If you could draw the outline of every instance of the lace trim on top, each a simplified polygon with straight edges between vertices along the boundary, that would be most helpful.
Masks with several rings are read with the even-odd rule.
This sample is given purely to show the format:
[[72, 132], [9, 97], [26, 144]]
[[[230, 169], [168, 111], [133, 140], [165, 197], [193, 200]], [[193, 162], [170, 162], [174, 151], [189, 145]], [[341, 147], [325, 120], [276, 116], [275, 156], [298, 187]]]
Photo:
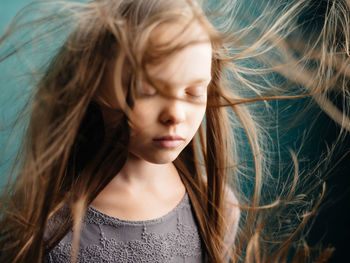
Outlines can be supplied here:
[[84, 221], [89, 224], [106, 225], [114, 226], [129, 225], [151, 225], [160, 223], [166, 220], [174, 214], [180, 209], [185, 208], [191, 208], [189, 201], [189, 198], [186, 192], [184, 196], [176, 207], [168, 213], [158, 218], [149, 220], [140, 220], [136, 221], [119, 219], [119, 218], [108, 215], [91, 206], [90, 205], [88, 209]]

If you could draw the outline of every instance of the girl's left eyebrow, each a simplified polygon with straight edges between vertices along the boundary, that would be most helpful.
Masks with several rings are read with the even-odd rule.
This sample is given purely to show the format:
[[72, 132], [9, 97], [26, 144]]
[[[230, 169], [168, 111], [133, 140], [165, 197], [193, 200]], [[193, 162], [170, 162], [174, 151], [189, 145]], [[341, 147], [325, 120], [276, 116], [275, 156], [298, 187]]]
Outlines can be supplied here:
[[191, 86], [200, 85], [209, 85], [211, 78], [207, 79], [208, 78], [202, 78], [194, 79], [188, 82], [184, 83], [170, 83], [165, 80], [159, 78], [155, 80], [157, 83], [164, 87], [174, 86], [181, 85]]
[[205, 84], [209, 84], [211, 80], [212, 79], [205, 79], [202, 78], [193, 80], [187, 84], [191, 85]]

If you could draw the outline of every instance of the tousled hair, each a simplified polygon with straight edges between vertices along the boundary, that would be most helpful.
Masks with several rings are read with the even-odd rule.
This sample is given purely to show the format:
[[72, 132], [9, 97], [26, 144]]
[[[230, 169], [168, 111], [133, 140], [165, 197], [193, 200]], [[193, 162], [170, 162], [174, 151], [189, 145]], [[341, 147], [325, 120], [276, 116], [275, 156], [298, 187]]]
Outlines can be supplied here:
[[[318, 183], [301, 193], [298, 187], [303, 184], [296, 154], [291, 153], [294, 171], [276, 198], [262, 199], [264, 185], [269, 176], [267, 161], [269, 148], [266, 144], [263, 125], [254, 114], [254, 103], [270, 101], [311, 97], [336, 121], [348, 131], [348, 116], [331, 107], [326, 93], [335, 86], [345, 93], [348, 70], [348, 33], [335, 25], [338, 18], [348, 30], [348, 5], [331, 3], [319, 35], [310, 37], [314, 42], [298, 37], [299, 30], [295, 20], [308, 5], [307, 1], [296, 1], [283, 7], [264, 11], [255, 21], [245, 21], [237, 15], [238, 2], [222, 3], [217, 12], [210, 12], [210, 6], [190, 0], [149, 0], [145, 1], [125, 0], [98, 0], [87, 3], [62, 3], [54, 15], [38, 19], [33, 24], [58, 21], [51, 29], [53, 33], [60, 28], [73, 28], [45, 68], [30, 99], [30, 117], [17, 162], [15, 182], [2, 195], [0, 229], [0, 258], [2, 262], [41, 262], [44, 256], [73, 228], [74, 232], [73, 240], [72, 259], [77, 259], [80, 227], [86, 208], [122, 168], [128, 155], [129, 130], [136, 87], [140, 78], [145, 78], [162, 92], [161, 86], [149, 76], [146, 66], [163, 60], [197, 41], [176, 41], [177, 37], [159, 45], [154, 37], [155, 30], [161, 26], [174, 23], [182, 24], [183, 29], [178, 35], [184, 34], [189, 25], [197, 23], [209, 37], [213, 51], [211, 81], [208, 87], [208, 99], [205, 119], [193, 139], [174, 162], [185, 185], [194, 209], [208, 262], [223, 262], [226, 256], [233, 262], [284, 262], [289, 260], [293, 244], [302, 245], [302, 230], [319, 206], [324, 190]], [[240, 128], [251, 147], [246, 157], [239, 154], [239, 141], [235, 135]], [[246, 197], [241, 193], [250, 173], [246, 168], [251, 162], [253, 169], [252, 195]], [[235, 193], [240, 203], [229, 204], [236, 217], [227, 216], [227, 186]], [[306, 261], [310, 253], [305, 244], [294, 253], [294, 262]], [[0, 40], [0, 45], [23, 26], [18, 18]], [[322, 193], [311, 206], [302, 200], [301, 195], [314, 191]], [[27, 47], [25, 43], [0, 54], [0, 62]], [[111, 84], [115, 88], [117, 107], [108, 102], [106, 91]], [[280, 86], [267, 80], [272, 72], [280, 74], [285, 80]], [[243, 212], [236, 241], [230, 233], [233, 224], [237, 224], [239, 211]], [[305, 211], [295, 210], [301, 221], [289, 221], [294, 216], [288, 208], [302, 204]], [[344, 46], [335, 48], [333, 28], [344, 38]], [[113, 112], [114, 120], [107, 125], [103, 118], [103, 112]], [[328, 258], [332, 251], [326, 248], [318, 257], [319, 262]], [[114, 83], [105, 82], [106, 76], [112, 67]], [[261, 66], [253, 69], [243, 63], [250, 60]], [[243, 21], [239, 28], [229, 22]], [[299, 89], [290, 89], [291, 84], [303, 86]], [[57, 4], [47, 3], [47, 7], [56, 8]], [[278, 234], [271, 227], [271, 221], [278, 229]], [[287, 222], [291, 222], [288, 228], [281, 228]], [[274, 18], [268, 12], [279, 15]]]

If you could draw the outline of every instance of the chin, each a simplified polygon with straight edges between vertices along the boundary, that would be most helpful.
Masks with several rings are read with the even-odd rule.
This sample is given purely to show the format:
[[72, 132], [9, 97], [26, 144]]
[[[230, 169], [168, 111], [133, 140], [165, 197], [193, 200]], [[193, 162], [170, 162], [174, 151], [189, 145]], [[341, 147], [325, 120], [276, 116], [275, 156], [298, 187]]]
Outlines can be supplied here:
[[149, 156], [149, 158], [145, 158], [146, 161], [156, 164], [166, 164], [171, 163], [177, 158], [179, 154], [164, 154], [160, 156]]

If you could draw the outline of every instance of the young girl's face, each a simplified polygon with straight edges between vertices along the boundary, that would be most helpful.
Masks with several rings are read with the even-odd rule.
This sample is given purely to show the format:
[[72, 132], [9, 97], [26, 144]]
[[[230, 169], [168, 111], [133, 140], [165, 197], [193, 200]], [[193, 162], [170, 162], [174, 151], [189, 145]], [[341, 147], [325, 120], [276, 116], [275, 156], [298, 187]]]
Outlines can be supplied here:
[[[152, 163], [161, 164], [168, 163], [174, 161], [184, 148], [192, 139], [200, 125], [206, 110], [207, 92], [207, 87], [211, 79], [211, 70], [212, 50], [211, 45], [205, 34], [198, 25], [193, 25], [189, 32], [180, 37], [192, 38], [194, 41], [199, 40], [204, 42], [192, 44], [181, 50], [175, 54], [155, 65], [149, 65], [147, 69], [150, 76], [165, 84], [165, 89], [163, 94], [147, 82], [143, 82], [137, 87], [135, 103], [133, 108], [134, 118], [130, 124], [131, 128], [129, 150], [135, 157]], [[162, 31], [159, 37], [159, 41], [166, 40], [169, 33]], [[167, 30], [172, 29], [167, 26]]]
[[[148, 74], [152, 79], [165, 84], [161, 92], [145, 81], [138, 84], [136, 90], [136, 96], [132, 109], [133, 113], [129, 122], [130, 130], [129, 152], [135, 158], [149, 162], [159, 164], [169, 163], [175, 160], [180, 153], [192, 139], [200, 125], [206, 110], [207, 94], [207, 87], [211, 79], [212, 48], [207, 35], [199, 25], [194, 24], [182, 34], [176, 41], [196, 41], [156, 64], [146, 66]], [[158, 29], [154, 37], [157, 42], [168, 41], [182, 31], [183, 27], [175, 24], [171, 25], [168, 25]], [[116, 89], [112, 87], [112, 91], [107, 93], [111, 104], [116, 106]], [[109, 82], [114, 82], [110, 78]]]

